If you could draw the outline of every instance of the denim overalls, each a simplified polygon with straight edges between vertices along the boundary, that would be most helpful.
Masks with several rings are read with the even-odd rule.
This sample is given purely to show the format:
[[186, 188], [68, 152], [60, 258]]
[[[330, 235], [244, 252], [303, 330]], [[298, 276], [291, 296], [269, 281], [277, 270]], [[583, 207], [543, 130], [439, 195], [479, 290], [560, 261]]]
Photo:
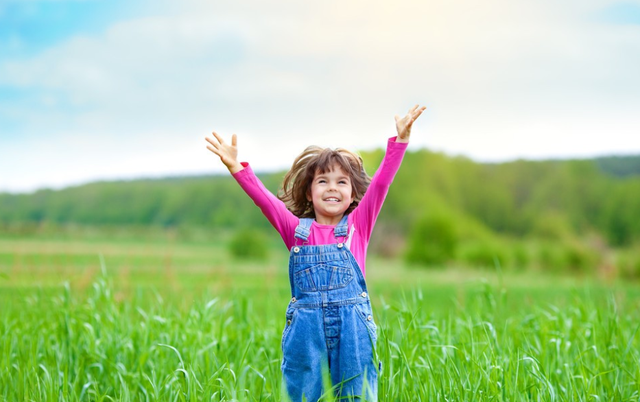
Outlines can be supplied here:
[[375, 358], [376, 326], [373, 320], [369, 297], [363, 275], [356, 261], [344, 242], [347, 237], [347, 216], [345, 215], [334, 230], [336, 243], [324, 245], [304, 245], [309, 235], [313, 219], [302, 218], [294, 235], [304, 243], [292, 248], [289, 263], [289, 273], [292, 295], [286, 314], [286, 324], [283, 332], [282, 343], [283, 354], [282, 371], [289, 396], [293, 402], [303, 401], [303, 394], [307, 401], [317, 401], [325, 391], [323, 385], [323, 370], [329, 369], [332, 385], [336, 387], [335, 397], [339, 398], [377, 401], [377, 363]]

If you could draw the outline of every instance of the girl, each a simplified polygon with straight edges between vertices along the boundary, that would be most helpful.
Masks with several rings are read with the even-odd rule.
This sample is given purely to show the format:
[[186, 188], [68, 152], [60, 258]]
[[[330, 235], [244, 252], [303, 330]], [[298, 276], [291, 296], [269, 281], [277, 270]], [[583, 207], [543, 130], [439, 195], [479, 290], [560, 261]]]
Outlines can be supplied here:
[[377, 217], [392, 181], [400, 165], [409, 140], [412, 125], [426, 108], [416, 105], [403, 117], [395, 116], [397, 137], [389, 139], [385, 156], [372, 180], [365, 172], [361, 158], [343, 149], [333, 150], [310, 146], [295, 160], [291, 169], [285, 176], [282, 188], [277, 197], [270, 193], [259, 180], [246, 162], [240, 163], [237, 158], [237, 138], [234, 134], [229, 145], [214, 131], [207, 148], [219, 157], [242, 188], [252, 199], [279, 233], [290, 252], [289, 275], [292, 297], [286, 312], [286, 323], [282, 338], [283, 361], [282, 370], [288, 393], [292, 401], [317, 401], [324, 393], [322, 376], [323, 368], [328, 368], [337, 398], [377, 400], [377, 377], [379, 365], [375, 357], [376, 329], [364, 278], [367, 246]]

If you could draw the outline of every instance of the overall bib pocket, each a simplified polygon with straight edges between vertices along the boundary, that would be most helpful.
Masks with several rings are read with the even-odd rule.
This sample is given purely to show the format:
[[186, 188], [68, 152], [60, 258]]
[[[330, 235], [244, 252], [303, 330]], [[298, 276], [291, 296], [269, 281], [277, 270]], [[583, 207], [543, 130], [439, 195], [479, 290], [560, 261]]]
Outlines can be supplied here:
[[329, 264], [321, 264], [297, 271], [294, 275], [294, 280], [297, 287], [304, 292], [309, 292], [324, 291], [338, 289], [345, 287], [352, 281], [354, 276], [352, 268], [340, 266], [334, 263]]

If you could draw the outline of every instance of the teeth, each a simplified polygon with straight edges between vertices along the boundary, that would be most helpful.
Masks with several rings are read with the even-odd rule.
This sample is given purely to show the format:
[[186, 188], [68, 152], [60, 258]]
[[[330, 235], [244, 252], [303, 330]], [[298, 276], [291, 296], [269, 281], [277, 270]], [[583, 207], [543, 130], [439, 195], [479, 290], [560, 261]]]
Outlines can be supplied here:
[[327, 198], [326, 201], [333, 201], [337, 202], [340, 201], [336, 198]]

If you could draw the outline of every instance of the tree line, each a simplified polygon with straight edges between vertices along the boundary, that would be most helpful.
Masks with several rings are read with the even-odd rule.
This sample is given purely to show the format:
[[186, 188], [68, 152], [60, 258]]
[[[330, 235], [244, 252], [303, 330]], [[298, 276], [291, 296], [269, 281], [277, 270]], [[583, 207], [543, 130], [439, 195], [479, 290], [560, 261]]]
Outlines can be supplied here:
[[[455, 244], [473, 244], [481, 252], [491, 249], [490, 243], [498, 244], [496, 250], [508, 247], [505, 242], [520, 239], [584, 245], [588, 249], [595, 242], [608, 249], [633, 249], [640, 244], [640, 157], [612, 157], [578, 160], [548, 160], [542, 161], [520, 160], [502, 163], [478, 163], [464, 157], [454, 157], [422, 149], [408, 152], [392, 186], [377, 225], [378, 251], [392, 255], [408, 248], [414, 239], [417, 244], [440, 241], [449, 233]], [[270, 225], [229, 175], [216, 175], [125, 181], [98, 182], [57, 190], [41, 190], [28, 194], [0, 193], [0, 222], [3, 226], [39, 223], [97, 225], [147, 225], [168, 227], [239, 228], [254, 228], [267, 231]], [[361, 153], [368, 171], [373, 174], [383, 156], [382, 150]], [[283, 176], [283, 172], [259, 175], [269, 190], [276, 192]], [[436, 239], [424, 238], [425, 227]], [[450, 252], [444, 252], [451, 258], [459, 258]]]

